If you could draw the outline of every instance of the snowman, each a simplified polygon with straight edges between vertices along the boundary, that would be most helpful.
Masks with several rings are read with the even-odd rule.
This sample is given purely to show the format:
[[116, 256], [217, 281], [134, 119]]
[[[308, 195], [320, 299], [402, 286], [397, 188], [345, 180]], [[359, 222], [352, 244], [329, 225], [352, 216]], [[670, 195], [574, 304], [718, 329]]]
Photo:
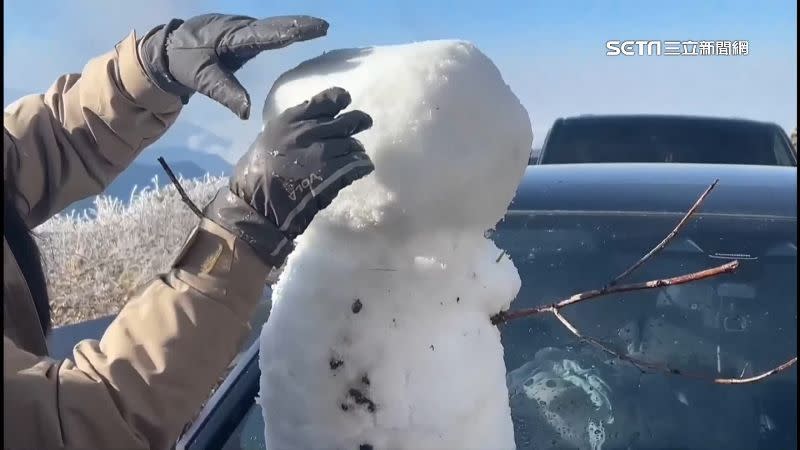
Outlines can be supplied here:
[[298, 242], [273, 290], [273, 308], [260, 336], [260, 390], [258, 401], [263, 410], [267, 449], [514, 449], [514, 436], [500, 334], [489, 318], [510, 306], [521, 284], [514, 263], [484, 235], [503, 217], [527, 165], [532, 141], [530, 118], [491, 60], [469, 42], [447, 40], [331, 51], [303, 63], [282, 75], [272, 87], [264, 107], [264, 122], [323, 89], [338, 85], [351, 93], [351, 107], [372, 115], [374, 127], [357, 135], [375, 165], [375, 172], [343, 189], [329, 207], [320, 212]]

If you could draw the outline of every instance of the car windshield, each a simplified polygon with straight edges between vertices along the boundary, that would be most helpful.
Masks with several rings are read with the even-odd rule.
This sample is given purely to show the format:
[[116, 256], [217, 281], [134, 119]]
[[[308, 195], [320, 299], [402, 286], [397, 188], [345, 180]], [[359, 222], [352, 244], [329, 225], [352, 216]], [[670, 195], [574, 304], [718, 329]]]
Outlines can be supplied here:
[[[518, 449], [577, 448], [629, 449], [796, 448], [796, 371], [785, 372], [751, 385], [729, 386], [684, 376], [644, 372], [579, 341], [552, 316], [540, 316], [511, 321], [501, 327], [511, 407]], [[747, 377], [770, 368], [796, 354], [797, 289], [796, 282], [796, 217], [755, 217], [709, 214], [697, 216], [667, 248], [632, 274], [630, 282], [669, 277], [718, 265], [735, 256], [742, 262], [738, 272], [686, 285], [601, 297], [563, 310], [565, 316], [582, 332], [627, 355], [692, 374], [732, 378]], [[671, 230], [681, 214], [625, 213], [540, 213], [511, 211], [493, 234], [493, 240], [511, 256], [521, 276], [522, 286], [512, 310], [550, 303], [580, 291], [601, 287], [633, 263]], [[254, 404], [227, 441], [224, 449], [264, 449], [264, 424], [259, 406]]]
[[[585, 448], [602, 440], [607, 448], [796, 448], [796, 372], [748, 386], [713, 385], [707, 381], [659, 373], [646, 373], [581, 342], [551, 315], [513, 321], [503, 326], [502, 337], [518, 448]], [[722, 264], [733, 254], [742, 262], [736, 273], [681, 286], [601, 297], [563, 310], [565, 316], [584, 334], [598, 339], [619, 352], [688, 373], [734, 378], [750, 376], [781, 363], [796, 353], [796, 218], [702, 215], [694, 219], [670, 246], [636, 271], [630, 282], [674, 276]], [[522, 286], [512, 310], [546, 304], [581, 291], [600, 288], [640, 258], [670, 231], [681, 215], [624, 213], [558, 214], [511, 213], [495, 234], [496, 243], [510, 254], [522, 277]]]
[[591, 118], [566, 120], [556, 125], [547, 141], [541, 164], [636, 162], [661, 162], [766, 165], [796, 165], [791, 147], [778, 128], [762, 124], [731, 120], [648, 118]]

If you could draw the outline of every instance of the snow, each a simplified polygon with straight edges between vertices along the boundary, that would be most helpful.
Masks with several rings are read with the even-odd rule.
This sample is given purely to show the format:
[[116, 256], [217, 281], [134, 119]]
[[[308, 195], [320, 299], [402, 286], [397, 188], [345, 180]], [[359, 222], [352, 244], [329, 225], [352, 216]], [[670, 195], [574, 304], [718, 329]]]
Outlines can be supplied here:
[[532, 135], [529, 116], [490, 59], [470, 43], [459, 41], [430, 41], [403, 45], [331, 51], [284, 74], [274, 85], [265, 103], [264, 120], [330, 86], [340, 86], [352, 93], [351, 109], [363, 109], [375, 119], [373, 128], [357, 136], [377, 167], [374, 173], [346, 188], [297, 241], [297, 245], [273, 291], [273, 309], [261, 336], [261, 388], [258, 401], [263, 407], [267, 448], [396, 449], [514, 449], [514, 437], [499, 330], [490, 324], [490, 316], [509, 307], [521, 284], [514, 263], [483, 235], [502, 218], [522, 177], [531, 147]]
[[552, 442], [559, 442], [572, 448], [592, 450], [602, 450], [607, 437], [605, 428], [615, 422], [611, 399], [611, 387], [594, 367], [583, 367], [574, 356], [563, 350], [547, 347], [538, 351], [532, 360], [508, 373], [508, 383], [514, 415], [526, 436], [520, 438], [527, 444], [526, 448], [547, 448], [553, 446]]

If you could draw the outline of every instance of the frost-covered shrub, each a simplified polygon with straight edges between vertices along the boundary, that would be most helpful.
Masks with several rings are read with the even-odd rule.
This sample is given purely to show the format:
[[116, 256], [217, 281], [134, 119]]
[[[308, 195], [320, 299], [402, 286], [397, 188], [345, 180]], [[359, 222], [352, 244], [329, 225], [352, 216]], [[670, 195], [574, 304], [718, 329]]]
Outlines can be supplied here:
[[[59, 326], [118, 312], [135, 289], [156, 275], [166, 270], [190, 231], [199, 220], [184, 203], [171, 183], [160, 186], [156, 177], [152, 185], [140, 190], [134, 189], [128, 204], [109, 197], [97, 197], [92, 214], [59, 214], [35, 229], [42, 251], [52, 304], [54, 325]], [[207, 176], [203, 179], [181, 180], [182, 185], [190, 198], [200, 207], [210, 200], [218, 188], [226, 182], [226, 178]]]

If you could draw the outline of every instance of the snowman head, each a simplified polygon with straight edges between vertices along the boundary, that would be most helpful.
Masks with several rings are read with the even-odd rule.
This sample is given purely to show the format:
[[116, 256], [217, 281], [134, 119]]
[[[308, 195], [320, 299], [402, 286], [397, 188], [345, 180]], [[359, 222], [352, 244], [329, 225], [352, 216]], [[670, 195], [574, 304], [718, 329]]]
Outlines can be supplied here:
[[353, 228], [391, 228], [400, 224], [408, 232], [427, 232], [457, 228], [487, 229], [493, 227], [506, 211], [526, 167], [532, 141], [531, 125], [527, 112], [506, 84], [496, 66], [473, 45], [462, 41], [442, 40], [400, 45], [331, 51], [303, 63], [282, 75], [274, 84], [265, 102], [263, 117], [265, 123], [287, 108], [303, 102], [322, 90], [335, 86], [348, 90], [353, 98], [348, 110], [359, 109], [371, 114], [374, 124], [372, 128], [357, 135], [377, 168], [372, 174], [341, 191], [335, 201], [321, 214], [322, 220]]

